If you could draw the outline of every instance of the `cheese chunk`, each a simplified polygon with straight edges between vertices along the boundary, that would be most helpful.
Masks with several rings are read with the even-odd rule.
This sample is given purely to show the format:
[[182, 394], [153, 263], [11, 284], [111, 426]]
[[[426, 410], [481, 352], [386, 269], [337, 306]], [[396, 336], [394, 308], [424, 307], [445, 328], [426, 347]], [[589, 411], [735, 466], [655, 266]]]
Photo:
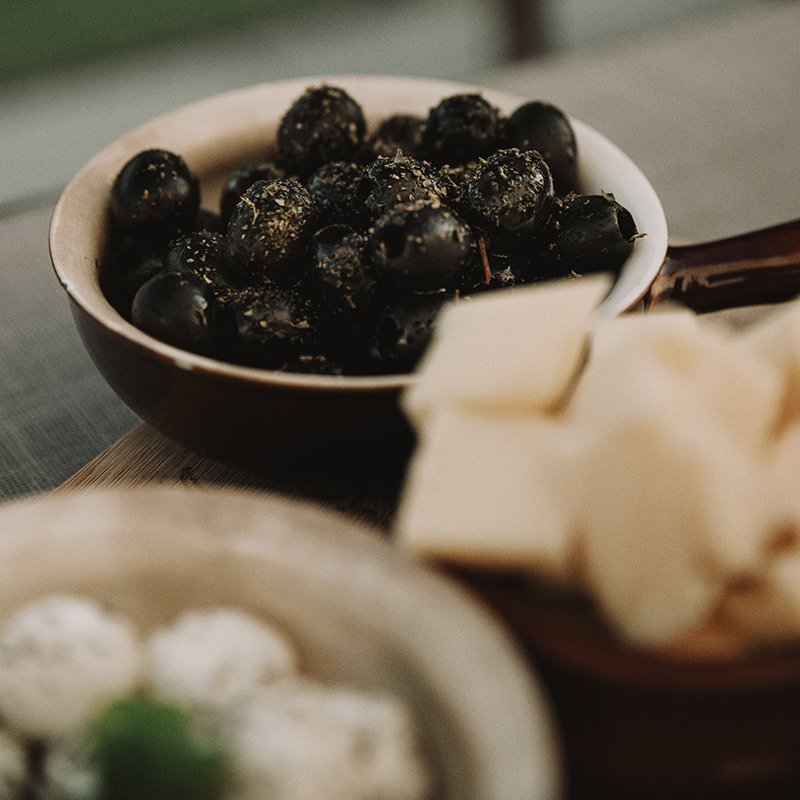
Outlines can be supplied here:
[[560, 502], [553, 480], [556, 472], [552, 464], [558, 456], [559, 427], [548, 418], [506, 414], [487, 415], [472, 411], [445, 409], [431, 419], [410, 471], [395, 528], [398, 542], [425, 557], [498, 568], [507, 567], [532, 569], [559, 580], [571, 576], [574, 545], [569, 515]]
[[781, 396], [773, 427], [776, 434], [794, 422], [800, 421], [800, 301], [795, 301], [785, 305], [771, 315], [745, 331], [741, 337], [742, 348], [747, 350], [762, 362], [772, 364], [781, 374]]
[[789, 528], [800, 532], [800, 419], [783, 429], [782, 434], [771, 450], [770, 473], [770, 481], [774, 498], [774, 504], [771, 510], [772, 517], [776, 528]]
[[689, 430], [660, 424], [659, 420], [634, 420], [586, 433], [562, 479], [577, 513], [582, 545], [584, 576], [589, 589], [612, 624], [630, 640], [644, 646], [664, 645], [689, 633], [709, 613], [731, 576], [750, 573], [758, 568], [766, 535], [754, 468], [740, 450], [700, 429]]
[[491, 293], [449, 305], [437, 323], [437, 333], [420, 367], [417, 383], [403, 398], [404, 409], [418, 426], [431, 414], [444, 405], [457, 405], [464, 408], [511, 411], [547, 410], [557, 406], [582, 363], [595, 309], [610, 288], [610, 281], [604, 274], [576, 281], [568, 280], [515, 289], [511, 292]]
[[719, 328], [700, 324], [696, 315], [688, 311], [670, 311], [648, 316], [644, 315], [604, 320], [596, 328], [587, 365], [578, 383], [568, 408], [568, 415], [591, 429], [637, 419], [660, 420], [664, 426], [682, 426], [695, 419], [705, 427], [718, 428], [752, 450], [762, 450], [769, 440], [782, 393], [781, 377], [777, 370], [738, 344], [733, 335]]
[[[575, 281], [466, 302], [447, 311], [416, 384], [405, 396], [405, 409], [418, 428], [420, 444], [410, 469], [396, 529], [400, 541], [424, 557], [493, 568], [524, 570], [584, 588], [613, 628], [630, 643], [667, 652], [724, 655], [800, 635], [800, 473], [800, 301], [745, 330], [733, 331], [683, 308], [613, 318], [592, 316], [601, 289]], [[509, 339], [511, 349], [495, 343]]]

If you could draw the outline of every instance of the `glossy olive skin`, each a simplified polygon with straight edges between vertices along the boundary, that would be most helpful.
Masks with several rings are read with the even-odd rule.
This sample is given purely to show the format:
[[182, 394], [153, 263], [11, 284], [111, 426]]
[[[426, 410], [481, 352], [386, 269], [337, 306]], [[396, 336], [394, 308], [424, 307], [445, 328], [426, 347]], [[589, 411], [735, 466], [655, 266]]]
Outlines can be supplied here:
[[532, 101], [517, 108], [507, 119], [505, 137], [507, 147], [538, 151], [546, 162], [552, 174], [555, 192], [561, 196], [578, 189], [577, 146], [575, 134], [568, 117], [558, 108], [548, 103], [540, 101]]
[[152, 336], [175, 346], [198, 353], [211, 353], [218, 343], [218, 331], [217, 308], [211, 289], [193, 273], [186, 271], [165, 271], [155, 276], [142, 285], [134, 296], [131, 308], [131, 320], [133, 324]]
[[440, 204], [421, 203], [411, 207], [399, 206], [389, 211], [376, 222], [370, 240], [370, 255], [378, 280], [404, 291], [426, 291], [457, 287], [464, 271], [470, 263], [475, 251], [474, 237], [470, 227], [454, 212]]
[[308, 240], [315, 230], [318, 214], [316, 202], [310, 192], [297, 180], [289, 178], [267, 181], [258, 181], [247, 190], [233, 211], [227, 230], [227, 248], [229, 261], [233, 267], [252, 275], [263, 275], [267, 277], [279, 277], [293, 271], [302, 255]]
[[445, 303], [451, 299], [452, 294], [444, 292], [413, 295], [400, 302], [395, 302], [385, 308], [380, 316], [376, 327], [373, 368], [377, 371], [390, 372], [405, 372], [413, 370], [422, 356], [431, 340], [436, 319]]
[[321, 312], [330, 327], [338, 331], [347, 330], [351, 333], [356, 333], [370, 320], [374, 319], [382, 295], [372, 266], [367, 257], [367, 238], [347, 225], [330, 225], [319, 230], [313, 237], [309, 250], [309, 267], [308, 286], [318, 300]]
[[285, 177], [285, 173], [274, 162], [261, 160], [249, 162], [235, 169], [229, 176], [222, 190], [220, 201], [220, 218], [226, 226], [233, 211], [244, 193], [258, 180], [270, 180]]
[[349, 223], [365, 220], [365, 216], [359, 207], [356, 198], [356, 188], [363, 174], [362, 167], [354, 162], [335, 161], [321, 166], [310, 175], [306, 182], [306, 186], [315, 199], [319, 212], [318, 224], [322, 226], [340, 223]]
[[308, 175], [323, 164], [333, 161], [353, 161], [362, 146], [366, 128], [366, 124], [361, 106], [341, 88], [330, 86], [308, 88], [292, 105], [280, 121], [277, 134], [277, 155], [279, 163], [289, 174]]
[[226, 292], [233, 281], [229, 273], [227, 253], [227, 244], [225, 236], [219, 233], [203, 230], [193, 232], [172, 241], [166, 252], [164, 261], [166, 270], [191, 272], [211, 288], [217, 298]]
[[388, 117], [381, 122], [368, 139], [366, 146], [368, 157], [373, 159], [379, 156], [392, 157], [400, 150], [403, 154], [420, 159], [425, 158], [424, 134], [425, 130], [425, 119], [419, 116], [404, 114], [396, 114]]
[[553, 277], [550, 267], [544, 263], [539, 253], [533, 254], [502, 250], [484, 243], [469, 269], [465, 271], [459, 290], [462, 296], [480, 292], [511, 288]]
[[551, 174], [545, 160], [536, 152], [511, 148], [499, 150], [479, 164], [468, 176], [465, 183], [462, 205], [471, 222], [477, 225], [502, 241], [529, 240], [542, 233], [548, 224], [552, 215], [554, 191]]
[[125, 164], [117, 175], [112, 186], [110, 206], [113, 219], [119, 228], [141, 240], [156, 242], [165, 242], [181, 231], [192, 230], [199, 209], [200, 197], [198, 180], [181, 157], [168, 151], [152, 149], [138, 153]]
[[611, 194], [598, 195], [585, 195], [568, 197], [557, 211], [556, 222], [557, 234], [552, 252], [561, 266], [579, 274], [602, 271], [618, 272], [631, 251], [638, 234], [636, 223], [629, 211], [617, 202]]
[[122, 233], [118, 233], [110, 238], [103, 262], [103, 267], [99, 272], [99, 278], [103, 292], [113, 307], [126, 319], [130, 318], [131, 301], [137, 290], [151, 278], [164, 270], [164, 249], [147, 242], [140, 241]]
[[248, 364], [278, 369], [288, 361], [307, 354], [315, 355], [318, 351], [320, 330], [317, 305], [294, 286], [283, 286], [276, 284], [268, 284], [259, 292], [244, 291], [228, 310], [232, 312], [234, 328], [234, 349], [239, 359]]
[[462, 164], [489, 154], [497, 147], [502, 135], [503, 122], [499, 113], [480, 94], [458, 94], [446, 98], [429, 110], [423, 140], [426, 157], [436, 164]]
[[427, 201], [447, 203], [455, 196], [456, 188], [450, 179], [428, 163], [398, 152], [392, 157], [380, 156], [364, 168], [362, 176], [356, 187], [356, 202], [362, 206], [367, 217], [374, 220], [396, 205]]

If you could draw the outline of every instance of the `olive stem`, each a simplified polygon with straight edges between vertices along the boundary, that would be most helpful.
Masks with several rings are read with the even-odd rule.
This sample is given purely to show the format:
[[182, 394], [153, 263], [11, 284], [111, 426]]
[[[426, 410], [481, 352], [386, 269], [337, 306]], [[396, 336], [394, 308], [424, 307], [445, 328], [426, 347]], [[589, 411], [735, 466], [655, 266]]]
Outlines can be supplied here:
[[485, 283], [488, 287], [491, 281], [491, 268], [484, 238], [482, 236], [478, 238], [478, 244], [481, 256], [483, 266]]

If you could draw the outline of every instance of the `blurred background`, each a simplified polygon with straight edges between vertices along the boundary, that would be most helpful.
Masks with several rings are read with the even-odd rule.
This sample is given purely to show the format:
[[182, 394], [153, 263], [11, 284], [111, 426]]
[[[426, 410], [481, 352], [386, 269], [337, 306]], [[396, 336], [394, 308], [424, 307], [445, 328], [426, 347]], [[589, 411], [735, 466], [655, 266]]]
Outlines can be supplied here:
[[181, 104], [223, 90], [284, 77], [331, 73], [374, 72], [478, 80], [523, 60], [547, 61], [573, 51], [608, 47], [702, 15], [725, 14], [760, 0], [435, 0], [205, 0], [140, 0], [136, 3], [110, 3], [100, 0], [3, 0], [0, 25], [0, 206], [57, 191], [93, 153], [139, 122]]

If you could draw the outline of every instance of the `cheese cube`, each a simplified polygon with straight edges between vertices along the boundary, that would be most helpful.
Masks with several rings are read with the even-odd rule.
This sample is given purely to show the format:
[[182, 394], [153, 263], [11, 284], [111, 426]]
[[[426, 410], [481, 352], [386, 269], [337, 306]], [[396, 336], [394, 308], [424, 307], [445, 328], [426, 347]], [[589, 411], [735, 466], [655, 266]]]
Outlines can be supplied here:
[[425, 436], [412, 462], [395, 528], [397, 542], [423, 556], [463, 564], [475, 564], [487, 567], [533, 569], [557, 579], [567, 580], [572, 573], [573, 541], [569, 515], [560, 503], [552, 481], [555, 472], [551, 466], [558, 453], [559, 428], [551, 419], [517, 415], [483, 414], [473, 411], [448, 409], [439, 412], [428, 423]]
[[455, 405], [466, 408], [514, 411], [551, 409], [557, 406], [583, 360], [587, 338], [595, 310], [611, 285], [607, 276], [599, 275], [575, 281], [568, 280], [515, 289], [509, 292], [489, 293], [448, 306], [437, 323], [437, 333], [420, 367], [416, 385], [404, 395], [403, 405], [410, 418], [419, 425], [442, 404]]
[[778, 370], [781, 376], [781, 395], [779, 407], [773, 427], [777, 433], [800, 418], [800, 301], [794, 301], [781, 307], [768, 317], [761, 320], [741, 335], [742, 346], [764, 362], [768, 363]]
[[687, 311], [670, 311], [650, 316], [642, 315], [603, 320], [596, 328], [587, 365], [569, 403], [567, 413], [587, 426], [617, 425], [626, 420], [659, 419], [664, 426], [682, 426], [689, 420], [702, 420], [703, 425], [725, 431], [743, 445], [758, 450], [763, 449], [769, 441], [782, 391], [780, 376], [775, 368], [762, 362], [755, 354], [738, 345], [733, 335], [709, 325], [699, 325], [697, 316]]
[[770, 467], [770, 482], [774, 496], [774, 503], [771, 513], [776, 528], [789, 528], [800, 531], [800, 418], [786, 427], [772, 449]]
[[630, 640], [644, 646], [664, 645], [689, 633], [700, 624], [717, 600], [730, 577], [756, 570], [762, 551], [760, 544], [766, 537], [754, 471], [742, 451], [701, 429], [686, 429], [661, 424], [659, 420], [636, 419], [584, 433], [582, 446], [576, 446], [570, 469], [564, 476], [572, 483], [567, 488], [577, 511], [585, 574], [589, 588], [612, 623]]

